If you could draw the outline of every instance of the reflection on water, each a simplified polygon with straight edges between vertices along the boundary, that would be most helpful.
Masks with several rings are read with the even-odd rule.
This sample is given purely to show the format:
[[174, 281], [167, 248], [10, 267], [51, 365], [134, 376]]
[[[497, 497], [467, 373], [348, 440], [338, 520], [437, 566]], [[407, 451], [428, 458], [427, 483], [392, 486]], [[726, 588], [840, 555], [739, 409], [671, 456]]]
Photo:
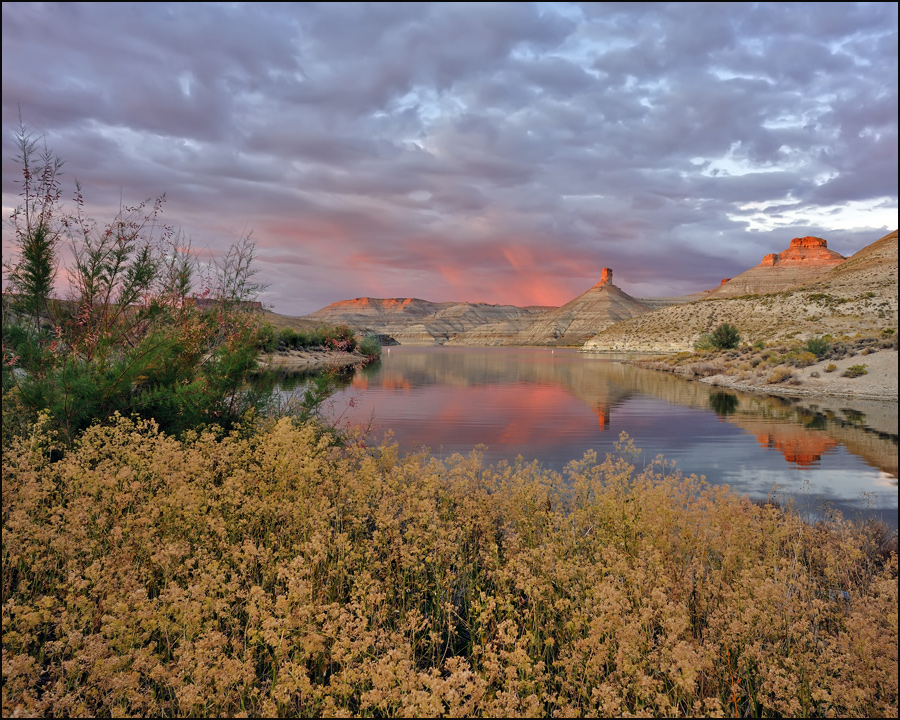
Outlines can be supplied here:
[[728, 391], [658, 372], [631, 367], [606, 356], [580, 354], [573, 350], [536, 348], [417, 348], [400, 346], [385, 352], [380, 364], [358, 371], [335, 398], [335, 410], [354, 423], [369, 424], [373, 418], [376, 438], [389, 429], [404, 451], [427, 448], [437, 456], [468, 452], [482, 444], [486, 463], [523, 456], [558, 471], [591, 449], [602, 459], [624, 430], [649, 460], [661, 453], [684, 473], [704, 475], [711, 483], [729, 483], [735, 490], [758, 499], [781, 493], [818, 501], [825, 500], [846, 512], [875, 514], [897, 526], [897, 409], [894, 403], [790, 400]]

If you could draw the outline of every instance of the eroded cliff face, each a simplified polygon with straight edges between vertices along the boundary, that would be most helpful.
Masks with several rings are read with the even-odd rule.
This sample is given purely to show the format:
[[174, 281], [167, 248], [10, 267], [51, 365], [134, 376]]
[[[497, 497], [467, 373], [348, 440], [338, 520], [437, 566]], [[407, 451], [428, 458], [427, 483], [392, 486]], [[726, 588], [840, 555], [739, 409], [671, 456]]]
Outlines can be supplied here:
[[336, 302], [305, 317], [326, 324], [346, 324], [360, 334], [374, 334], [390, 338], [400, 344], [413, 345], [438, 345], [443, 344], [459, 335], [489, 324], [512, 323], [516, 332], [528, 325], [529, 319], [552, 308], [544, 306], [522, 307], [481, 303], [436, 303], [414, 298], [357, 298], [353, 300]]
[[517, 344], [530, 345], [580, 345], [597, 332], [618, 322], [647, 313], [651, 308], [612, 284], [610, 271], [607, 276], [589, 290], [560, 308], [549, 311], [535, 318], [531, 325], [519, 333], [516, 339]]
[[720, 297], [731, 297], [778, 292], [812, 281], [846, 260], [844, 256], [827, 248], [827, 240], [818, 237], [808, 236], [792, 239], [788, 248], [778, 253], [766, 254], [759, 265], [731, 279], [723, 280], [719, 287], [710, 292], [709, 296]]
[[479, 303], [435, 303], [413, 298], [359, 298], [334, 303], [305, 317], [324, 323], [348, 325], [356, 331], [388, 337], [403, 345], [562, 345], [579, 346], [599, 330], [622, 320], [651, 311], [652, 307], [628, 295], [612, 283], [613, 271], [609, 268], [602, 268], [599, 282], [589, 290], [560, 308], [536, 306], [522, 308], [514, 306]]
[[438, 303], [416, 298], [377, 298], [363, 297], [333, 303], [304, 317], [327, 324], [347, 324], [355, 329], [368, 324], [380, 325], [401, 318], [407, 321], [424, 318], [447, 307], [454, 305], [454, 303]]
[[[790, 271], [778, 274], [779, 265], [754, 268], [724, 284], [721, 289], [731, 287], [731, 293], [712, 291], [701, 300], [661, 309], [608, 327], [586, 342], [583, 349], [596, 352], [640, 352], [663, 353], [691, 350], [698, 337], [724, 322], [735, 324], [745, 340], [783, 341], [787, 338], [831, 334], [877, 333], [886, 328], [896, 328], [898, 314], [897, 235], [895, 231], [846, 259], [828, 250], [819, 238], [798, 238], [783, 254], [789, 255], [780, 268]], [[745, 285], [736, 284], [743, 277]]]
[[613, 271], [609, 268], [602, 268], [600, 281], [586, 292], [559, 308], [551, 309], [529, 318], [524, 322], [512, 322], [508, 321], [482, 326], [453, 338], [449, 344], [462, 345], [534, 345], [579, 346], [600, 330], [623, 320], [649, 312], [652, 307], [630, 296], [612, 283]]
[[613, 269], [602, 268], [598, 284], [560, 308], [511, 306], [482, 303], [436, 303], [415, 298], [360, 298], [337, 302], [304, 318], [321, 323], [348, 325], [358, 332], [387, 336], [402, 344], [511, 345], [584, 345], [586, 350], [605, 351], [671, 352], [691, 349], [698, 336], [722, 322], [732, 322], [748, 338], [771, 340], [799, 332], [819, 334], [863, 331], [897, 325], [897, 235], [896, 230], [848, 259], [828, 248], [826, 239], [810, 236], [793, 239], [785, 250], [765, 256], [759, 265], [722, 283], [717, 289], [674, 298], [633, 298], [613, 284]]

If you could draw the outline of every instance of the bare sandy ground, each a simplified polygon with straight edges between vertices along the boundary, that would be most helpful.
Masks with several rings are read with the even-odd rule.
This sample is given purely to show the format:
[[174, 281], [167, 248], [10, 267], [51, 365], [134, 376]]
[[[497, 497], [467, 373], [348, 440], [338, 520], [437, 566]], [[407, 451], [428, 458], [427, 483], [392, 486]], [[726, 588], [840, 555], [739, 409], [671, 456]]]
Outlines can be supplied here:
[[364, 364], [370, 359], [357, 352], [347, 352], [319, 350], [292, 350], [259, 357], [259, 364], [261, 368], [291, 371], [302, 371], [323, 370], [331, 368], [339, 368]]
[[[721, 375], [712, 375], [699, 380], [704, 383], [741, 390], [756, 391], [789, 396], [806, 396], [839, 397], [892, 401], [898, 401], [898, 352], [894, 350], [881, 350], [864, 355], [860, 354], [838, 360], [827, 360], [802, 368], [792, 368], [792, 379], [783, 383], [769, 384], [762, 378]], [[867, 374], [854, 378], [843, 377], [842, 373], [848, 368], [855, 365], [866, 365]], [[825, 372], [830, 363], [837, 367], [831, 372]]]

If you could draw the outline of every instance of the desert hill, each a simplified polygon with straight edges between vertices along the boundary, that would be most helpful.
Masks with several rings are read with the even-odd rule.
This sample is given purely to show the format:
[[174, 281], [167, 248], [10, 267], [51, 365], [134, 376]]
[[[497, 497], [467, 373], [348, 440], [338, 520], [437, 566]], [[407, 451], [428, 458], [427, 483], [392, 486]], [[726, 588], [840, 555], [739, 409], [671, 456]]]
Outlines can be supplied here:
[[480, 326], [502, 322], [518, 323], [522, 328], [528, 324], [528, 319], [549, 309], [545, 306], [522, 307], [481, 303], [432, 302], [415, 298], [357, 298], [353, 300], [336, 302], [304, 317], [325, 324], [344, 324], [363, 334], [376, 334], [389, 342], [393, 341], [403, 344], [429, 345], [442, 344], [451, 338]]
[[345, 324], [355, 327], [369, 325], [382, 325], [398, 318], [406, 320], [418, 320], [453, 305], [455, 303], [438, 303], [416, 298], [375, 298], [363, 297], [350, 300], [338, 301], [310, 314], [306, 318], [329, 324]]
[[896, 293], [898, 278], [898, 233], [897, 230], [867, 246], [817, 279], [814, 284], [825, 283], [834, 291], [845, 289], [850, 293], [854, 293], [859, 285], [864, 285], [866, 292], [892, 289]]
[[619, 322], [651, 311], [652, 307], [629, 295], [612, 283], [612, 269], [603, 268], [600, 281], [586, 292], [559, 308], [551, 309], [531, 318], [527, 324], [513, 332], [513, 324], [505, 323], [498, 326], [484, 325], [452, 339], [450, 344], [483, 345], [508, 344], [525, 345], [581, 345], [599, 330]]
[[726, 321], [737, 325], [745, 339], [771, 341], [816, 334], [841, 334], [874, 331], [897, 326], [897, 235], [895, 231], [847, 258], [828, 248], [826, 239], [815, 237], [794, 238], [786, 250], [766, 255], [758, 266], [724, 282], [716, 289], [673, 298], [633, 298], [612, 283], [612, 271], [605, 267], [596, 286], [559, 308], [445, 302], [437, 303], [415, 298], [361, 298], [336, 302], [301, 319], [322, 324], [346, 324], [358, 332], [380, 335], [384, 341], [421, 345], [584, 345], [584, 350], [602, 352], [674, 352], [691, 349], [699, 335]]
[[[829, 333], [836, 335], [878, 332], [883, 329], [897, 327], [898, 254], [897, 235], [895, 231], [837, 264], [829, 261], [814, 264], [818, 271], [810, 271], [807, 281], [786, 289], [732, 297], [711, 293], [706, 299], [661, 309], [617, 324], [602, 331], [585, 343], [583, 350], [599, 352], [673, 352], [690, 350], [699, 336], [725, 321], [737, 326], [745, 340], [781, 341]], [[751, 281], [764, 290], [763, 271], [777, 267], [760, 265], [752, 270]], [[773, 286], [778, 287], [785, 275], [773, 274]]]

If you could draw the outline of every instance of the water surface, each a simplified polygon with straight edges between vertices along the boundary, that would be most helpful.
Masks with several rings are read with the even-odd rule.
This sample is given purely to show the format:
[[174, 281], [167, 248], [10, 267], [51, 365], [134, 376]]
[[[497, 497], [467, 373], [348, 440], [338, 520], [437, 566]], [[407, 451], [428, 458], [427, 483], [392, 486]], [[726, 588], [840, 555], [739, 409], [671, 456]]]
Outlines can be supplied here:
[[546, 468], [561, 471], [568, 462], [594, 450], [601, 460], [624, 432], [633, 439], [646, 463], [661, 454], [685, 474], [696, 474], [758, 500], [778, 495], [794, 497], [819, 515], [830, 504], [846, 514], [876, 516], [897, 527], [897, 409], [894, 403], [835, 401], [796, 401], [724, 390], [664, 373], [632, 367], [609, 356], [586, 354], [567, 349], [521, 348], [394, 347], [385, 348], [381, 363], [357, 372], [350, 383], [335, 395], [330, 413], [342, 423], [370, 425], [376, 441], [389, 429], [404, 452], [426, 449], [440, 458], [457, 452], [465, 454], [482, 444], [485, 464], [513, 458], [536, 459]]

